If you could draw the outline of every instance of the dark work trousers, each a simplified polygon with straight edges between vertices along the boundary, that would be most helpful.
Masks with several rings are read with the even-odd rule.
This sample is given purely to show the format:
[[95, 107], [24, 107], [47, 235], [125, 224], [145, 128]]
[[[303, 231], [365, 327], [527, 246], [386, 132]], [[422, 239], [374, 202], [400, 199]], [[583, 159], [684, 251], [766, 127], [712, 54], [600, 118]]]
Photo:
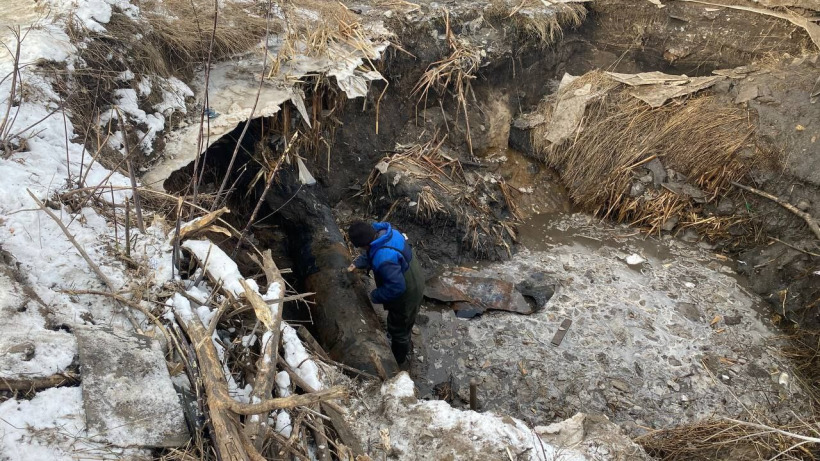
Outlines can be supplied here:
[[406, 287], [405, 291], [398, 299], [385, 303], [384, 308], [388, 311], [387, 322], [387, 330], [391, 337], [391, 349], [398, 363], [404, 363], [411, 350], [411, 339], [412, 331], [423, 297], [425, 279], [421, 268], [413, 251], [413, 257], [408, 269], [404, 274]]

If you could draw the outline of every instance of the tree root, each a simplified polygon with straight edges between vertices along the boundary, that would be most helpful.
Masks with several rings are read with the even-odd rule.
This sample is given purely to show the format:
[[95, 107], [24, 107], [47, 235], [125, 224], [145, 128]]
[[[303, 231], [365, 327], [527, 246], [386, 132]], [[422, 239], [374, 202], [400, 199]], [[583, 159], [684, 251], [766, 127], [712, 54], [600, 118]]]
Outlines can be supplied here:
[[800, 210], [793, 205], [769, 193], [752, 187], [743, 185], [733, 181], [732, 185], [765, 198], [766, 198], [779, 204], [791, 212], [804, 220], [808, 225], [810, 229], [819, 240], [820, 238], [820, 223], [808, 213]]

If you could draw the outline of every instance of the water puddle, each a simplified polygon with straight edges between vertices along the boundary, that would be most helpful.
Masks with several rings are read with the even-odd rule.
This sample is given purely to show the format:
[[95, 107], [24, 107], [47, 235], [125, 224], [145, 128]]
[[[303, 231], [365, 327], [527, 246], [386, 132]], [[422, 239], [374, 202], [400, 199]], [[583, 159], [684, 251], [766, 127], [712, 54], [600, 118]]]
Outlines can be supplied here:
[[580, 246], [589, 251], [597, 251], [604, 247], [631, 251], [652, 262], [663, 262], [674, 256], [670, 248], [657, 238], [645, 235], [632, 228], [612, 228], [605, 232], [603, 226], [597, 226], [591, 223], [585, 227], [565, 226], [558, 227], [554, 224], [565, 220], [568, 215], [564, 213], [545, 213], [535, 215], [528, 219], [518, 228], [519, 234], [519, 243], [525, 248], [531, 251], [545, 251], [558, 246]]

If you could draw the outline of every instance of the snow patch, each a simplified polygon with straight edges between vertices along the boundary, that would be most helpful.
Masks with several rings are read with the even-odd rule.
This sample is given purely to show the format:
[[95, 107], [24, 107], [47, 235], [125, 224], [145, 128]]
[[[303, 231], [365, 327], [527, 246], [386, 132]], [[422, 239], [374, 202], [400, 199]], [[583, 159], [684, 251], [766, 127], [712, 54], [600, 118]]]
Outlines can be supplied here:
[[287, 438], [291, 436], [292, 430], [292, 425], [290, 415], [284, 410], [280, 410], [276, 416], [275, 425], [275, 429], [278, 433]]
[[63, 387], [40, 391], [32, 400], [22, 400], [10, 399], [0, 404], [0, 449], [3, 459], [14, 460], [33, 460], [72, 461], [77, 459], [78, 454], [87, 459], [135, 459], [149, 456], [150, 450], [117, 449], [106, 443], [96, 443], [90, 440], [85, 421], [81, 387]]
[[296, 374], [315, 390], [321, 390], [325, 388], [324, 384], [320, 378], [318, 366], [310, 357], [295, 330], [284, 322], [282, 322], [281, 330], [284, 349], [284, 357], [287, 364], [293, 369]]
[[290, 387], [291, 383], [289, 374], [285, 371], [281, 371], [276, 374], [275, 379], [275, 383], [277, 387], [277, 391], [276, 395], [281, 398], [287, 397], [291, 395]]

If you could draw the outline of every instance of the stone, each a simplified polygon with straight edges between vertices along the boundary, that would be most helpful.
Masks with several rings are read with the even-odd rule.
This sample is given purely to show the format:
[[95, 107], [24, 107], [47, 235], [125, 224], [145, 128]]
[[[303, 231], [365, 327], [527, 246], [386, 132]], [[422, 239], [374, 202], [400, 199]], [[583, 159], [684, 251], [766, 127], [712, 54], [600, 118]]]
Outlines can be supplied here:
[[811, 208], [811, 204], [808, 200], [804, 199], [802, 199], [797, 202], [796, 207], [800, 210], [806, 212]]
[[638, 181], [633, 183], [630, 189], [630, 196], [633, 197], [638, 197], [642, 195], [646, 191], [646, 187], [645, 186], [642, 182]]
[[625, 382], [617, 379], [613, 379], [612, 378], [611, 383], [614, 388], [623, 392], [628, 392], [629, 390], [629, 385]]
[[676, 308], [680, 314], [689, 320], [696, 322], [700, 321], [702, 317], [702, 314], [695, 304], [691, 303], [684, 302], [680, 302], [676, 304]]
[[672, 231], [677, 225], [679, 221], [678, 217], [673, 215], [668, 219], [664, 221], [661, 227], [663, 231]]
[[758, 97], [759, 91], [757, 84], [752, 83], [748, 82], [744, 82], [739, 85], [737, 92], [737, 95], [734, 100], [735, 104], [739, 104], [751, 101]]
[[547, 280], [539, 282], [533, 280], [534, 276], [531, 279], [523, 281], [515, 285], [516, 290], [526, 298], [532, 299], [536, 305], [536, 309], [542, 309], [552, 297], [555, 292], [555, 284], [551, 283]]
[[656, 187], [665, 182], [667, 178], [667, 174], [666, 170], [661, 162], [658, 158], [657, 157], [643, 166], [650, 171], [652, 175], [652, 182]]
[[725, 324], [730, 326], [742, 324], [741, 323], [742, 316], [738, 315], [734, 316], [724, 316], [724, 322]]
[[98, 438], [115, 446], [176, 447], [183, 445], [190, 439], [180, 400], [172, 384], [160, 343], [155, 339], [121, 330], [100, 326], [79, 326], [74, 330], [77, 337], [82, 378], [82, 392], [88, 430]]
[[721, 197], [718, 203], [716, 211], [719, 216], [728, 216], [733, 214], [735, 206], [733, 202], [730, 198], [726, 197]]

